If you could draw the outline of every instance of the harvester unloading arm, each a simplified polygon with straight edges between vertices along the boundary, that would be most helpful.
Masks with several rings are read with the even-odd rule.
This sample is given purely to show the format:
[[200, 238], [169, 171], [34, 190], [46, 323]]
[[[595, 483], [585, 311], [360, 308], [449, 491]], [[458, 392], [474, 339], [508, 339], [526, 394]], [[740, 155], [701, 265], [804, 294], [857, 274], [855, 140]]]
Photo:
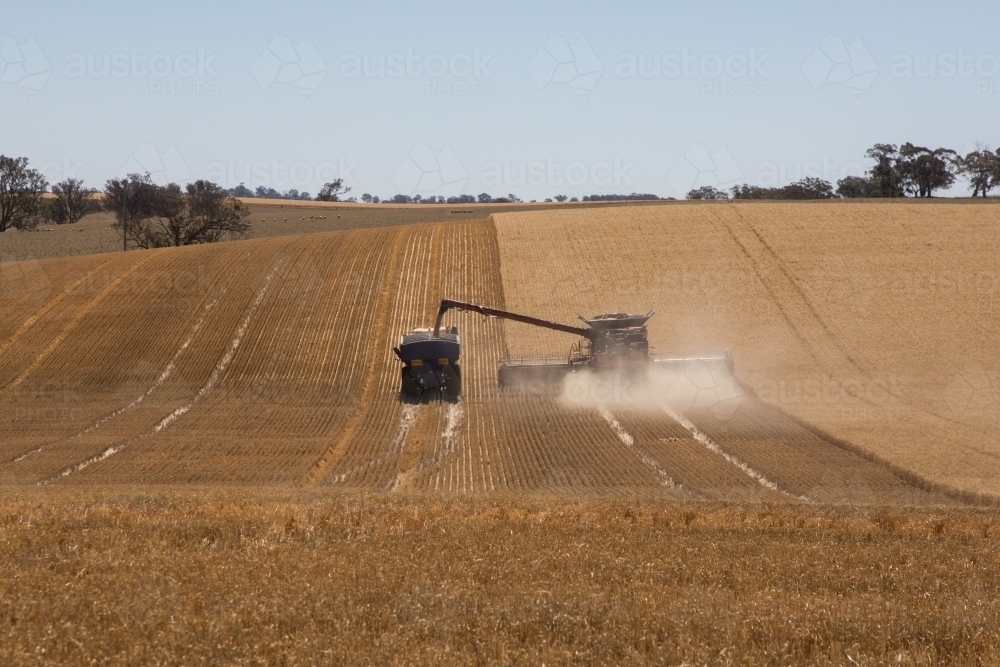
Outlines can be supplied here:
[[576, 335], [593, 340], [598, 333], [593, 329], [566, 325], [528, 316], [475, 304], [468, 303], [450, 299], [442, 299], [436, 320], [433, 336], [439, 337], [442, 318], [447, 311], [452, 309], [479, 313], [486, 316], [510, 320]]

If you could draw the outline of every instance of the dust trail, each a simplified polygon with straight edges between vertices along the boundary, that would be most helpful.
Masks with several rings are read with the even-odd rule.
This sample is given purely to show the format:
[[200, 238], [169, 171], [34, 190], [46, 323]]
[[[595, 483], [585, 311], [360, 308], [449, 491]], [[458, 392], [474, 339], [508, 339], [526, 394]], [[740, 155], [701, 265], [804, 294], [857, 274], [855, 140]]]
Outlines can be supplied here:
[[[205, 307], [197, 321], [193, 325], [182, 343], [161, 373], [147, 390], [128, 404], [101, 418], [82, 431], [68, 438], [75, 439], [91, 433], [110, 421], [135, 408], [166, 382], [172, 375], [178, 362], [199, 332], [208, 316], [216, 306], [228, 288], [228, 283]], [[49, 445], [54, 443], [48, 443], [16, 457], [12, 462], [17, 463], [35, 454], [42, 452]]]
[[95, 456], [67, 468], [53, 478], [38, 483], [44, 484], [79, 472], [93, 464], [104, 460], [118, 453], [130, 444], [157, 434], [185, 414], [197, 403], [210, 393], [231, 362], [249, 326], [250, 321], [266, 295], [276, 272], [284, 262], [283, 258], [275, 262], [263, 281], [241, 322], [230, 341], [225, 352], [219, 360], [207, 382], [188, 403], [174, 410], [148, 431], [123, 442], [111, 446]]
[[464, 413], [461, 400], [449, 404], [446, 413], [446, 419], [445, 428], [442, 434], [442, 454], [448, 454], [454, 451], [457, 445], [457, 431], [461, 423]]
[[[436, 463], [439, 463], [456, 451], [458, 442], [457, 432], [462, 420], [464, 412], [461, 401], [457, 401], [448, 405], [446, 413], [445, 429], [442, 433], [442, 446], [438, 457], [436, 457]], [[438, 483], [440, 480], [440, 472], [438, 475]]]
[[[391, 456], [402, 452], [409, 434], [416, 420], [419, 405], [414, 404], [403, 404], [395, 433], [388, 449], [382, 454], [362, 463], [357, 464], [332, 478], [331, 485], [343, 483], [348, 476], [370, 469]], [[399, 473], [392, 484], [393, 489], [398, 485]]]
[[775, 483], [743, 461], [725, 451], [706, 434], [699, 429], [694, 423], [667, 405], [661, 406], [665, 413], [690, 432], [693, 438], [711, 452], [721, 457], [765, 488], [805, 502], [813, 502], [809, 497], [802, 495], [797, 495], [781, 488]]
[[453, 403], [449, 403], [445, 415], [445, 424], [441, 437], [441, 446], [433, 456], [410, 469], [399, 473], [390, 486], [390, 491], [396, 491], [407, 481], [425, 470], [439, 465], [442, 461], [457, 449], [457, 433], [464, 414], [461, 398]]
[[643, 463], [649, 468], [663, 485], [671, 489], [688, 493], [692, 493], [673, 479], [658, 463], [654, 458], [636, 444], [633, 437], [620, 423], [609, 410], [602, 408], [598, 411], [625, 446], [638, 456]]

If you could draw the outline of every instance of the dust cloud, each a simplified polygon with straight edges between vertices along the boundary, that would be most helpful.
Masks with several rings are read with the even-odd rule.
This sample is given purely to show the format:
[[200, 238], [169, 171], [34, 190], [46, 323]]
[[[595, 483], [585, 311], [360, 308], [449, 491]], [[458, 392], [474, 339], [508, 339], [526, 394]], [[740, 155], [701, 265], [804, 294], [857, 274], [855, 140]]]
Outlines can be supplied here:
[[680, 362], [650, 364], [646, 369], [637, 371], [607, 371], [599, 372], [587, 370], [570, 373], [563, 379], [560, 401], [564, 406], [572, 408], [596, 408], [600, 410], [619, 408], [661, 412], [665, 409], [679, 413], [694, 409], [707, 409], [722, 419], [731, 417], [745, 397], [745, 393], [723, 360], [688, 360]]

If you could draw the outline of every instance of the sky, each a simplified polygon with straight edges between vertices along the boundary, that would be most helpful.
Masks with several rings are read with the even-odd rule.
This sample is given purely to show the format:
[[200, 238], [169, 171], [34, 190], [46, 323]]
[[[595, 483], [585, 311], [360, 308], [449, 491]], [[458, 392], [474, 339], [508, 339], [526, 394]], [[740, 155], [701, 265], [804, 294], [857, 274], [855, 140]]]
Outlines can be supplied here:
[[[971, 150], [975, 143], [1000, 144], [1000, 2], [507, 2], [78, 3], [4, 0], [0, 30], [0, 154], [25, 157], [53, 183], [72, 176], [94, 187], [123, 174], [148, 171], [156, 182], [186, 182], [203, 177], [221, 184], [317, 192], [323, 183], [341, 177], [354, 195], [514, 194], [522, 199], [636, 192], [678, 197], [703, 184], [727, 189], [738, 182], [777, 187], [809, 175], [835, 181], [869, 167], [863, 152], [877, 142]], [[960, 197], [969, 191], [962, 182], [946, 193]]]

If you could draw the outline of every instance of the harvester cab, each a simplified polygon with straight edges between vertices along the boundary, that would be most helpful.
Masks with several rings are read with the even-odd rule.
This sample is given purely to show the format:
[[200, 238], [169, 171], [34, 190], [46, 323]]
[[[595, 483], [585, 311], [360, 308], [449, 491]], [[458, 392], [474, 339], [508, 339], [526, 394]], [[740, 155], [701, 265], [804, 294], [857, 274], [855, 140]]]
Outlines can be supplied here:
[[646, 322], [655, 314], [651, 309], [646, 315], [636, 315], [625, 313], [614, 313], [597, 315], [591, 318], [578, 317], [588, 325], [592, 333], [583, 344], [590, 347], [582, 354], [589, 359], [589, 366], [595, 370], [618, 369], [641, 367], [649, 361], [649, 348]]

